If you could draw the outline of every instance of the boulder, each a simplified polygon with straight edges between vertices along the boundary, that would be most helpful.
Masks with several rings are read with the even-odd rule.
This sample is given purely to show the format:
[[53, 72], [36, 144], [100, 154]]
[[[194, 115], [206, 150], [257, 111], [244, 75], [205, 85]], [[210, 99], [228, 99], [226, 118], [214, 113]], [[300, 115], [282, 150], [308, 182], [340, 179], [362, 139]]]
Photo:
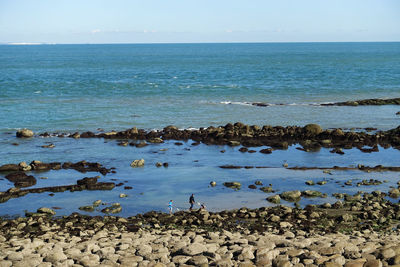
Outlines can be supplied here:
[[270, 193], [274, 192], [274, 191], [271, 186], [264, 186], [266, 187], [261, 187], [260, 190], [266, 193]]
[[134, 160], [130, 165], [132, 168], [143, 167], [145, 162], [145, 161], [144, 159], [140, 159], [138, 160]]
[[16, 133], [16, 137], [21, 138], [29, 138], [34, 136], [34, 132], [31, 130], [24, 128], [25, 129], [18, 130]]
[[307, 124], [303, 129], [306, 134], [313, 135], [317, 135], [321, 133], [322, 132], [322, 128], [317, 124]]
[[301, 196], [301, 192], [298, 190], [295, 190], [291, 191], [287, 191], [280, 194], [280, 197], [285, 200], [288, 201], [296, 202], [296, 201], [300, 200]]
[[240, 189], [241, 187], [241, 183], [237, 182], [224, 182], [223, 185], [230, 188], [235, 189]]

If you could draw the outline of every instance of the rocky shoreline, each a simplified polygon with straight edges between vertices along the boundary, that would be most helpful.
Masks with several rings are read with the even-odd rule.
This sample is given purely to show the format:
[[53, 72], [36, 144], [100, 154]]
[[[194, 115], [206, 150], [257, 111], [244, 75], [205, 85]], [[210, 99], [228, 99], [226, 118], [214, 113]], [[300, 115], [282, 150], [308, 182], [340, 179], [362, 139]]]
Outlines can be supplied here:
[[[286, 267], [295, 266], [364, 267], [400, 266], [400, 205], [397, 200], [400, 196], [400, 184], [386, 192], [374, 191], [369, 193], [361, 191], [354, 195], [339, 193], [333, 195], [338, 201], [319, 205], [311, 205], [301, 208], [298, 202], [301, 198], [327, 197], [320, 192], [312, 190], [301, 191], [297, 190], [275, 193], [272, 186], [263, 186], [260, 181], [248, 187], [270, 193], [266, 200], [277, 205], [255, 209], [243, 208], [218, 212], [210, 212], [204, 209], [177, 212], [171, 215], [153, 211], [125, 218], [107, 215], [120, 211], [121, 206], [116, 203], [103, 209], [107, 216], [90, 216], [74, 213], [68, 216], [58, 216], [55, 210], [43, 206], [35, 212], [26, 212], [24, 217], [12, 218], [0, 217], [0, 266], [202, 266], [269, 266]], [[400, 149], [400, 127], [386, 131], [375, 130], [358, 132], [335, 129], [323, 130], [319, 125], [311, 124], [301, 127], [296, 126], [280, 127], [247, 125], [238, 122], [224, 126], [181, 130], [174, 126], [168, 126], [158, 131], [148, 131], [134, 127], [124, 131], [75, 133], [71, 134], [49, 133], [38, 134], [42, 137], [100, 138], [117, 140], [119, 145], [141, 147], [151, 144], [162, 143], [167, 140], [187, 141], [192, 140], [192, 145], [207, 144], [242, 146], [239, 151], [243, 153], [253, 153], [248, 147], [270, 146], [258, 152], [268, 154], [277, 149], [287, 149], [290, 145], [300, 144], [303, 151], [315, 151], [322, 147], [331, 148], [331, 152], [341, 154], [343, 149], [357, 148], [366, 154], [379, 151], [378, 146]], [[73, 169], [80, 172], [93, 171], [103, 174], [114, 172], [114, 168], [106, 168], [98, 163], [81, 162], [73, 163], [44, 163], [35, 161], [28, 164], [8, 164], [0, 166], [0, 170], [16, 187], [0, 193], [0, 202], [31, 193], [72, 191], [79, 190], [109, 190], [117, 186], [111, 182], [98, 182], [98, 177], [87, 177], [77, 180], [77, 184], [43, 188], [21, 189], [25, 184], [27, 188], [34, 180], [24, 172], [29, 171], [45, 171], [63, 169]], [[367, 172], [382, 171], [400, 171], [400, 166], [360, 166], [354, 167], [283, 167], [295, 170], [313, 169], [328, 170], [359, 170]], [[35, 136], [32, 131], [25, 129], [17, 133], [17, 138], [31, 138]], [[269, 168], [266, 166], [248, 166], [222, 165], [221, 168]], [[225, 182], [224, 186], [238, 190], [242, 185], [237, 182]], [[280, 205], [280, 199], [294, 203], [294, 207]], [[365, 181], [365, 185], [375, 185], [378, 180]], [[304, 182], [311, 186], [315, 184], [312, 180]], [[93, 207], [84, 205], [82, 211]]]
[[243, 208], [236, 210], [215, 213], [200, 209], [189, 212], [181, 211], [170, 215], [165, 213], [151, 212], [126, 218], [110, 216], [94, 217], [81, 215], [76, 213], [59, 218], [52, 216], [56, 213], [50, 209], [43, 208], [22, 218], [10, 219], [0, 219], [0, 266], [280, 266], [384, 266], [400, 264], [400, 237], [399, 232], [400, 206], [385, 200], [383, 192], [377, 192], [348, 196], [332, 205], [308, 206], [303, 209], [282, 206], [254, 209]]

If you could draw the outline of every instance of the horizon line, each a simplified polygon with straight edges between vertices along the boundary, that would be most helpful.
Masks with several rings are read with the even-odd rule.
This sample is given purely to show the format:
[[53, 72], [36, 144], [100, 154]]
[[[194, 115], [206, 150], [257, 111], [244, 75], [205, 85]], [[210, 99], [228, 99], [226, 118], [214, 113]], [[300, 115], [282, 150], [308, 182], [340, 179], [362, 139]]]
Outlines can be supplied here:
[[44, 42], [0, 42], [0, 45], [128, 45], [126, 44], [136, 45], [147, 44], [145, 45], [160, 44], [274, 44], [301, 43], [399, 43], [400, 40], [396, 41], [276, 41], [254, 42], [249, 41], [237, 42], [135, 42], [121, 42], [89, 43], [91, 42], [83, 43], [66, 43]]

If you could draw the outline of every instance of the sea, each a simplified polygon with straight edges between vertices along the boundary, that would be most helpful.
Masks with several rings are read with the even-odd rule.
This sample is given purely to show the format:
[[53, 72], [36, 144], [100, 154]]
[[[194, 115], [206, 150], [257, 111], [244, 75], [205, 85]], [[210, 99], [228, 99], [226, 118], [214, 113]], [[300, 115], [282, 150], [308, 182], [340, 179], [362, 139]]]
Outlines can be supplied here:
[[[258, 43], [146, 44], [0, 45], [0, 165], [38, 160], [45, 162], [75, 162], [83, 160], [100, 163], [108, 168], [115, 167], [117, 172], [105, 175], [67, 170], [50, 171], [43, 173], [30, 172], [37, 180], [35, 187], [75, 184], [78, 179], [100, 175], [99, 181], [111, 181], [124, 184], [110, 191], [94, 191], [30, 194], [0, 204], [0, 216], [20, 216], [44, 206], [54, 208], [59, 216], [77, 212], [94, 215], [104, 215], [100, 209], [119, 202], [123, 210], [117, 215], [126, 217], [153, 210], [167, 212], [168, 201], [174, 200], [174, 211], [187, 210], [189, 197], [193, 192], [197, 204], [205, 204], [210, 211], [247, 207], [252, 208], [274, 205], [265, 200], [267, 196], [289, 190], [318, 190], [327, 194], [326, 198], [301, 199], [300, 206], [338, 201], [331, 194], [337, 192], [353, 194], [359, 191], [388, 190], [400, 180], [399, 172], [364, 173], [356, 170], [325, 173], [320, 170], [294, 171], [284, 167], [285, 162], [288, 166], [323, 167], [369, 165], [400, 166], [399, 151], [392, 148], [382, 149], [374, 153], [363, 153], [356, 149], [345, 150], [345, 155], [331, 154], [327, 148], [312, 152], [299, 151], [296, 144], [285, 150], [276, 150], [271, 155], [242, 153], [235, 147], [199, 145], [193, 147], [191, 139], [179, 146], [172, 140], [142, 148], [117, 146], [118, 140], [56, 138], [44, 138], [37, 135], [44, 132], [69, 133], [87, 131], [96, 132], [127, 129], [135, 127], [147, 130], [158, 129], [171, 125], [184, 129], [223, 125], [239, 121], [248, 125], [295, 126], [317, 123], [324, 129], [339, 128], [350, 131], [361, 131], [366, 128], [388, 130], [400, 126], [399, 106], [324, 106], [320, 104], [375, 98], [400, 98], [400, 43]], [[23, 127], [35, 131], [36, 137], [27, 139], [16, 139], [15, 132]], [[227, 170], [218, 167], [225, 164], [264, 166], [269, 168]], [[276, 193], [267, 193], [247, 187], [258, 180], [274, 189]], [[89, 205], [98, 198], [104, 203], [93, 212], [80, 211], [79, 206]], [[377, 186], [355, 186], [364, 179], [378, 179], [384, 183]], [[0, 173], [0, 192], [15, 186]], [[241, 190], [233, 190], [222, 185], [228, 181], [242, 182]], [[327, 184], [310, 188], [304, 181], [309, 180], [326, 180]], [[141, 158], [146, 160], [143, 168], [130, 168], [130, 162]], [[155, 162], [168, 162], [168, 167], [156, 168]], [[266, 103], [268, 106], [256, 106], [251, 103]], [[347, 180], [352, 180], [353, 186], [344, 185]], [[49, 144], [54, 144], [55, 148], [42, 148]], [[215, 181], [218, 185], [211, 188], [210, 181]], [[127, 194], [126, 198], [120, 198], [120, 193]]]

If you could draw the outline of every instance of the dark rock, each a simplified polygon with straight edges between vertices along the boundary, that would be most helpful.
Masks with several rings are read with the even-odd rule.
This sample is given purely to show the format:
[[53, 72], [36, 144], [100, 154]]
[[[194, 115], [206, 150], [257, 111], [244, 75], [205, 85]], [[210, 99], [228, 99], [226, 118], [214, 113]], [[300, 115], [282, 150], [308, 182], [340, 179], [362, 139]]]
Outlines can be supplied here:
[[15, 164], [6, 164], [1, 166], [0, 167], [0, 171], [20, 171], [21, 169], [19, 165]]
[[28, 187], [32, 186], [36, 184], [36, 180], [33, 176], [29, 176], [27, 175], [23, 172], [13, 172], [15, 173], [11, 173], [5, 176], [5, 178], [11, 182], [13, 182], [15, 187], [20, 187], [18, 188], [24, 187]]
[[267, 154], [271, 154], [272, 153], [272, 149], [270, 148], [266, 148], [268, 149], [263, 149], [259, 151], [260, 153]]
[[78, 180], [77, 183], [79, 185], [92, 185], [97, 183], [98, 178], [96, 177], [85, 177], [85, 178]]
[[115, 184], [110, 182], [99, 182], [95, 184], [88, 184], [87, 187], [88, 190], [110, 190], [114, 188], [115, 186]]

